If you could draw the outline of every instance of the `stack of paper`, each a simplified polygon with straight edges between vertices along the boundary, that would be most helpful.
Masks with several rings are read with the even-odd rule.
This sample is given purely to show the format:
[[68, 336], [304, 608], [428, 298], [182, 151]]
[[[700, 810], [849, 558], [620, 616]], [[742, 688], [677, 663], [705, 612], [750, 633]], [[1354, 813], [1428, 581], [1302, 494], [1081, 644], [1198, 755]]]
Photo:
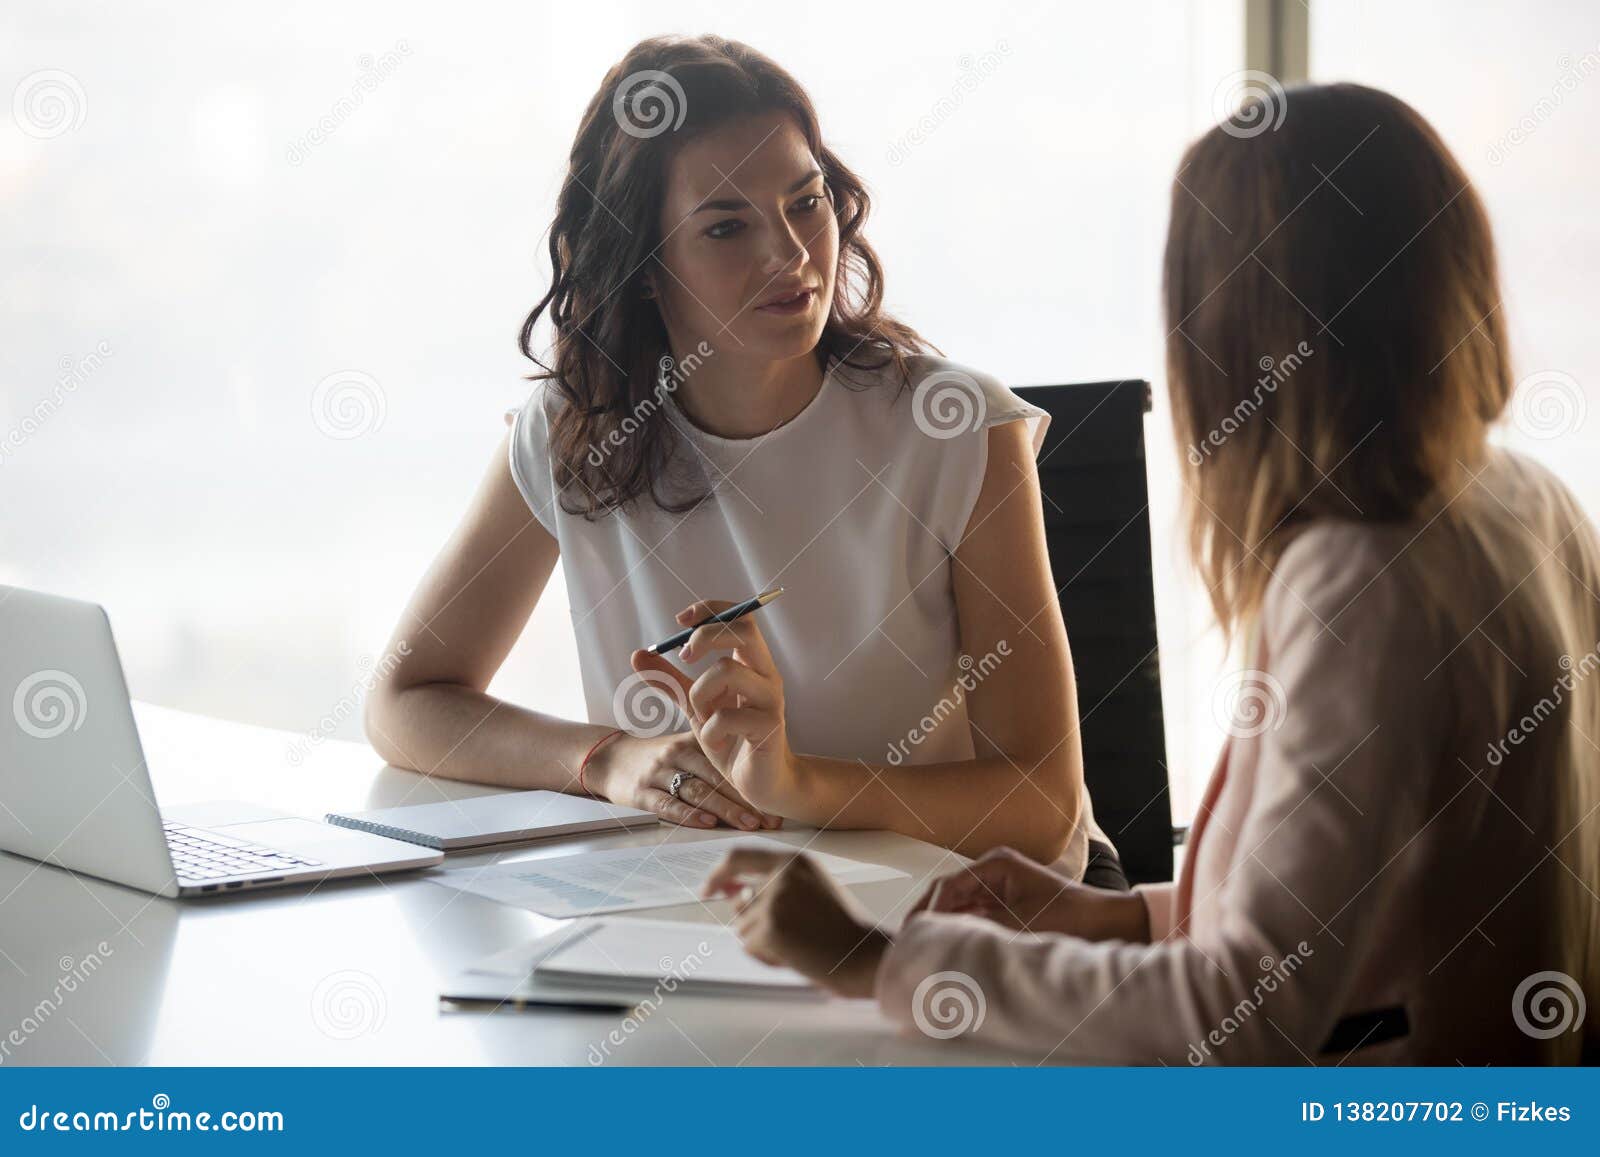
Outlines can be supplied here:
[[583, 919], [551, 935], [552, 943], [532, 967], [532, 976], [540, 981], [614, 987], [636, 993], [658, 988], [706, 993], [782, 996], [821, 994], [806, 977], [789, 968], [767, 965], [746, 954], [732, 929], [727, 926], [612, 916]]
[[766, 965], [747, 955], [732, 930], [722, 925], [609, 916], [579, 919], [541, 938], [493, 954], [452, 979], [441, 995], [447, 1002], [500, 1006], [549, 1005], [623, 1010], [671, 994], [817, 999], [824, 993], [795, 971]]

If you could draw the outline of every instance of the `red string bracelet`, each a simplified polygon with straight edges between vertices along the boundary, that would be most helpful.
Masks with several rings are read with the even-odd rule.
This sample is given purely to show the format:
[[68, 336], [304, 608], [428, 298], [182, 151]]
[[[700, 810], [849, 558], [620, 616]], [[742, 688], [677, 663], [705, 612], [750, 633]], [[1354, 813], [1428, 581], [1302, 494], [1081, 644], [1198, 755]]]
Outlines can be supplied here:
[[581, 761], [578, 773], [578, 777], [580, 788], [589, 798], [602, 799], [588, 789], [584, 781], [584, 772], [590, 759], [599, 747], [622, 733], [622, 729], [617, 729], [603, 736], [593, 744]]

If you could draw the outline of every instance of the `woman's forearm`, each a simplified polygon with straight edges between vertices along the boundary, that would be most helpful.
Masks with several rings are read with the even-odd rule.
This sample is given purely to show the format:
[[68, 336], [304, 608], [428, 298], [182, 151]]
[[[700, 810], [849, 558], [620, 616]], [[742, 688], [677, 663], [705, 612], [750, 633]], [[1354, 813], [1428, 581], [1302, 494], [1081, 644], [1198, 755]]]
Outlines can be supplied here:
[[366, 706], [365, 723], [370, 744], [391, 765], [442, 777], [526, 790], [540, 788], [579, 793], [578, 767], [592, 744], [613, 729], [602, 726], [573, 722], [521, 708], [463, 684], [441, 682], [420, 684], [395, 691], [376, 691]]
[[781, 811], [788, 817], [820, 827], [891, 830], [975, 857], [998, 846], [1010, 846], [1045, 864], [1055, 860], [1066, 847], [1081, 813], [1081, 770], [1055, 752], [1050, 758], [1032, 761], [1000, 755], [948, 763], [896, 766], [797, 754], [789, 802]]

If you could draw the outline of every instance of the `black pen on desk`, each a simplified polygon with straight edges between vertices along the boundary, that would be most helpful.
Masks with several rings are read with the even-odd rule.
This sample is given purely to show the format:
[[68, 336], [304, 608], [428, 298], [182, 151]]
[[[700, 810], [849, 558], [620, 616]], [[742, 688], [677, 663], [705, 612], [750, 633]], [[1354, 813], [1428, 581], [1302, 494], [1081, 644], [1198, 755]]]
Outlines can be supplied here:
[[663, 655], [677, 649], [687, 642], [698, 628], [710, 623], [728, 623], [751, 613], [777, 598], [784, 592], [784, 588], [779, 587], [746, 600], [713, 615], [647, 648], [648, 653]]
[[497, 1011], [503, 1007], [514, 1010], [556, 1008], [588, 1012], [627, 1013], [638, 1006], [639, 1001], [612, 1000], [604, 998], [568, 997], [553, 995], [495, 998], [440, 995], [440, 1004], [448, 1004], [464, 1010]]

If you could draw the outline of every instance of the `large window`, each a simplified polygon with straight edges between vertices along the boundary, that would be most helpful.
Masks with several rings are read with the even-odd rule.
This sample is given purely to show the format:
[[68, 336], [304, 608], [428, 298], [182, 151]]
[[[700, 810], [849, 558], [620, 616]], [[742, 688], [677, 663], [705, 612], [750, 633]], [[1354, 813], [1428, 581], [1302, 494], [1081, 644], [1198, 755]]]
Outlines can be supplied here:
[[1416, 0], [1400, 3], [1347, 2], [1311, 5], [1311, 70], [1316, 81], [1349, 80], [1385, 88], [1411, 103], [1432, 122], [1455, 153], [1488, 207], [1499, 246], [1504, 313], [1520, 386], [1501, 434], [1504, 442], [1543, 461], [1571, 486], [1593, 515], [1600, 512], [1600, 351], [1595, 320], [1595, 270], [1600, 267], [1600, 218], [1593, 209], [1600, 173], [1600, 8], [1590, 0], [1535, 0], [1518, 4]]
[[[1116, 4], [863, 4], [405, 5], [371, 2], [241, 10], [146, 3], [9, 6], [0, 18], [0, 79], [13, 102], [0, 130], [0, 481], [5, 497], [0, 579], [107, 603], [136, 697], [300, 731], [358, 738], [361, 689], [413, 585], [457, 521], [504, 431], [500, 415], [526, 395], [514, 332], [543, 287], [542, 240], [577, 119], [607, 67], [641, 36], [712, 29], [767, 50], [810, 87], [831, 143], [865, 176], [877, 200], [869, 233], [886, 264], [890, 306], [951, 355], [1019, 385], [1141, 375], [1157, 382], [1150, 432], [1153, 532], [1175, 815], [1188, 817], [1222, 733], [1212, 699], [1223, 656], [1173, 523], [1177, 490], [1164, 395], [1158, 282], [1169, 182], [1184, 144], [1215, 119], [1219, 95], [1243, 66], [1243, 4], [1156, 0]], [[1555, 370], [1591, 392], [1599, 375], [1585, 279], [1600, 246], [1589, 204], [1600, 88], [1600, 19], [1591, 5], [1312, 4], [1313, 73], [1370, 80], [1413, 100], [1460, 152], [1491, 204], [1503, 249], [1509, 313], [1523, 371]], [[574, 718], [583, 712], [565, 593], [558, 575], [493, 691]], [[1600, 414], [1556, 438], [1513, 432], [1593, 497]]]
[[[12, 6], [0, 18], [1, 76], [15, 100], [0, 134], [1, 429], [22, 434], [0, 461], [6, 503], [0, 579], [101, 601], [109, 607], [136, 697], [228, 717], [359, 738], [355, 702], [413, 584], [456, 523], [504, 431], [500, 414], [526, 395], [514, 332], [542, 288], [541, 241], [578, 116], [609, 65], [644, 35], [714, 29], [770, 52], [812, 90], [828, 137], [872, 185], [877, 205], [870, 233], [887, 266], [890, 305], [949, 353], [1017, 384], [1156, 375], [1161, 361], [1157, 282], [1168, 182], [1180, 147], [1208, 121], [1215, 78], [1239, 67], [1240, 18], [1231, 5], [1153, 1], [1113, 5], [660, 5], [289, 5], [255, 12], [148, 4]], [[497, 694], [572, 717], [583, 712], [564, 591], [558, 578], [493, 688]], [[1165, 453], [1164, 416], [1151, 428]]]

